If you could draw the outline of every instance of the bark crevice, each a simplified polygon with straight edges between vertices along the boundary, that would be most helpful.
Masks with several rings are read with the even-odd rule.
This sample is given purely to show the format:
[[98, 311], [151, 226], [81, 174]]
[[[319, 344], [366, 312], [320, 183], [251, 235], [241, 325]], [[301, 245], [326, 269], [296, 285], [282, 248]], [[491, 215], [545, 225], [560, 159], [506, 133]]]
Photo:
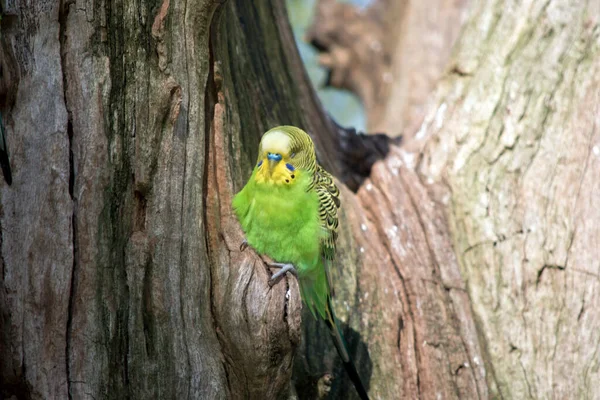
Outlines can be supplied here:
[[60, 4], [58, 20], [59, 26], [60, 61], [63, 86], [63, 100], [67, 113], [68, 161], [69, 174], [68, 179], [68, 189], [70, 198], [72, 202], [71, 228], [72, 250], [73, 264], [72, 262], [67, 305], [67, 316], [65, 338], [65, 361], [67, 393], [69, 400], [72, 399], [70, 362], [71, 358], [71, 336], [73, 317], [73, 313], [75, 298], [75, 291], [78, 254], [77, 237], [77, 197], [74, 191], [75, 182], [76, 178], [75, 174], [74, 147], [73, 141], [74, 135], [72, 115], [72, 111], [69, 103], [68, 90], [68, 80], [65, 72], [67, 68], [66, 54], [67, 50], [66, 46], [67, 36], [67, 24], [70, 5], [75, 2], [62, 0]]
[[[205, 85], [204, 96], [204, 111], [205, 117], [204, 138], [204, 167], [202, 192], [203, 200], [203, 218], [206, 223], [211, 217], [209, 214], [209, 180], [214, 179], [215, 173], [210, 169], [215, 167], [209, 161], [214, 150], [213, 143], [215, 139], [214, 130], [215, 106], [218, 100], [218, 90], [215, 81], [215, 70], [214, 43], [217, 26], [215, 22], [219, 20], [220, 14], [218, 6], [209, 22], [208, 30], [209, 30], [207, 46], [208, 46], [208, 73]], [[214, 285], [216, 281], [213, 269], [213, 262], [208, 266], [209, 280], [208, 284], [210, 292], [209, 297], [212, 323], [216, 332], [220, 350], [223, 355], [221, 360], [226, 379], [228, 392], [232, 393], [234, 389], [233, 383], [230, 376], [230, 371], [234, 370], [230, 355], [222, 337], [223, 333], [219, 323], [218, 312], [215, 302], [216, 298]], [[205, 246], [209, 260], [215, 260], [211, 252], [212, 247], [210, 242], [209, 233], [205, 234]]]

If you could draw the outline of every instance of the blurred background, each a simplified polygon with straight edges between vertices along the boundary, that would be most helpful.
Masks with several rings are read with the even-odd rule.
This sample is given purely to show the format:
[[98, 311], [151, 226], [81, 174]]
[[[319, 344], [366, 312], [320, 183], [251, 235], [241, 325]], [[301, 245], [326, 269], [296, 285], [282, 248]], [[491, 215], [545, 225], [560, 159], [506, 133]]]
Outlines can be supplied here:
[[[340, 125], [354, 128], [363, 132], [366, 128], [366, 121], [364, 109], [360, 101], [356, 95], [347, 91], [324, 86], [328, 74], [323, 67], [319, 66], [317, 50], [304, 40], [305, 32], [312, 22], [316, 0], [287, 0], [287, 6], [291, 23], [298, 48], [312, 83], [315, 88], [324, 107], [336, 121]], [[359, 7], [367, 7], [372, 0], [340, 0], [340, 2], [350, 3]]]

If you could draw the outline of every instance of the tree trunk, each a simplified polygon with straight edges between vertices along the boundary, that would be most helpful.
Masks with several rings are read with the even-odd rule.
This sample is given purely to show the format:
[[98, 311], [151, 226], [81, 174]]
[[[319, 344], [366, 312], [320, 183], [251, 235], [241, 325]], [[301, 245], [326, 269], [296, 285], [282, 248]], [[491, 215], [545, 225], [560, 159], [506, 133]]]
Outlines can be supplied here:
[[[109, 2], [18, 5], [2, 21], [2, 40], [9, 42], [19, 66], [20, 79], [14, 107], [0, 110], [6, 118], [14, 185], [2, 187], [2, 341], [1, 383], [3, 395], [27, 398], [273, 398], [289, 391], [293, 350], [300, 337], [300, 302], [295, 282], [290, 282], [292, 295], [287, 297], [285, 284], [268, 289], [268, 273], [254, 253], [237, 250], [243, 238], [228, 209], [234, 182], [237, 188], [248, 175], [260, 133], [280, 119], [303, 125], [299, 102], [287, 80], [277, 26], [267, 22], [284, 18], [268, 4], [238, 10], [235, 3], [201, 1], [185, 4], [164, 0], [161, 4]], [[257, 64], [243, 40], [253, 41], [262, 61], [260, 74], [253, 79], [244, 64]], [[237, 88], [229, 81], [221, 88], [221, 67], [245, 72]], [[264, 65], [267, 47], [276, 54]], [[269, 93], [267, 80], [278, 83]], [[229, 95], [227, 105], [223, 98], [225, 88]], [[241, 29], [251, 29], [248, 39]], [[257, 99], [257, 88], [266, 91]]]
[[[1, 35], [4, 65], [15, 65], [14, 103], [0, 104], [6, 124], [14, 183], [1, 189], [0, 394], [19, 398], [293, 398], [292, 371], [299, 398], [311, 398], [323, 387], [325, 373], [333, 374], [332, 398], [355, 396], [322, 325], [302, 310], [296, 280], [290, 277], [269, 289], [269, 272], [253, 250], [240, 251], [243, 235], [230, 209], [231, 198], [251, 174], [261, 133], [279, 123], [301, 126], [313, 135], [321, 163], [338, 177], [343, 199], [338, 258], [332, 272], [335, 288], [335, 307], [352, 353], [372, 398], [456, 398], [595, 397], [598, 392], [598, 264], [600, 214], [592, 200], [598, 198], [598, 121], [600, 53], [599, 6], [534, 0], [517, 4], [499, 0], [473, 4], [445, 73], [432, 98], [422, 94], [402, 105], [402, 127], [411, 139], [404, 150], [382, 136], [357, 136], [336, 126], [323, 112], [304, 72], [281, 1], [163, 2], [121, 2], [5, 3]], [[395, 80], [377, 110], [392, 110], [404, 78]], [[389, 71], [396, 70], [404, 56], [389, 58]], [[430, 89], [437, 78], [433, 72], [424, 86]], [[385, 49], [404, 48], [391, 40]]]
[[[599, 305], [600, 215], [594, 201], [600, 196], [597, 179], [600, 169], [600, 137], [598, 129], [600, 110], [600, 6], [598, 2], [540, 1], [516, 2], [499, 0], [472, 4], [456, 46], [434, 94], [426, 97], [402, 89], [431, 72], [431, 64], [421, 64], [419, 73], [402, 64], [418, 65], [427, 55], [393, 52], [392, 70], [409, 72], [407, 77], [396, 75], [384, 108], [394, 111], [380, 120], [377, 113], [369, 112], [369, 125], [388, 131], [416, 124], [405, 132], [404, 167], [418, 171], [416, 181], [423, 182], [444, 213], [448, 223], [453, 254], [437, 259], [441, 267], [457, 257], [470, 299], [483, 358], [471, 356], [464, 367], [480, 369], [487, 389], [478, 391], [479, 397], [520, 398], [598, 398], [598, 359], [600, 322], [594, 311]], [[429, 39], [447, 30], [443, 24], [431, 27], [421, 23], [399, 37], [395, 49], [405, 45], [406, 39], [419, 41], [420, 48], [428, 48]], [[376, 167], [365, 187], [388, 193], [398, 180], [377, 184], [379, 174], [392, 175], [400, 162], [391, 155]], [[456, 16], [456, 12], [449, 12], [445, 2], [439, 1], [436, 7], [427, 1], [430, 18]], [[408, 2], [401, 23], [413, 19], [419, 4]], [[379, 15], [389, 15], [393, 5], [382, 0], [372, 7], [388, 7]], [[349, 34], [341, 27], [329, 36], [339, 40]], [[312, 39], [318, 43], [324, 34], [316, 23]], [[413, 279], [421, 270], [413, 263], [407, 275]], [[319, 5], [324, 8], [341, 7], [324, 0]], [[362, 80], [362, 85], [376, 85], [377, 74], [371, 82]], [[432, 342], [428, 340], [421, 343], [423, 353]], [[360, 70], [366, 66], [357, 61], [352, 67]], [[440, 314], [429, 308], [428, 313], [435, 319]], [[399, 241], [407, 247], [411, 240]], [[378, 204], [369, 196], [369, 204]], [[393, 97], [396, 92], [405, 99]]]
[[448, 216], [454, 249], [466, 280], [481, 339], [485, 343], [488, 382], [494, 383], [493, 394], [509, 398], [597, 398], [600, 394], [598, 352], [600, 344], [600, 320], [596, 311], [600, 305], [600, 212], [597, 201], [600, 197], [600, 134], [598, 130], [600, 111], [600, 3], [592, 1], [575, 3], [567, 1], [548, 2], [534, 1], [506, 7], [501, 0], [477, 7], [464, 29], [446, 78], [435, 97], [434, 104], [422, 128], [426, 142], [419, 169], [425, 178], [445, 181], [451, 193], [448, 205]]

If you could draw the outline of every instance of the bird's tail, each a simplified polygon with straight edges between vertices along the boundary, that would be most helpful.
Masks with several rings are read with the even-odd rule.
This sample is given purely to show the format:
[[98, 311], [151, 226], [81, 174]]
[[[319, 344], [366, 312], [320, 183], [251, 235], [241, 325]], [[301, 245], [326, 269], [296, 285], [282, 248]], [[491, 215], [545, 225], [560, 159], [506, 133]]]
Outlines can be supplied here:
[[344, 367], [355, 387], [359, 395], [362, 400], [369, 400], [367, 392], [359, 376], [353, 361], [350, 356], [347, 349], [346, 343], [337, 323], [337, 319], [335, 316], [331, 302], [330, 296], [327, 300], [327, 307], [326, 311], [327, 317], [325, 321], [330, 331], [335, 346], [341, 359], [342, 359]]

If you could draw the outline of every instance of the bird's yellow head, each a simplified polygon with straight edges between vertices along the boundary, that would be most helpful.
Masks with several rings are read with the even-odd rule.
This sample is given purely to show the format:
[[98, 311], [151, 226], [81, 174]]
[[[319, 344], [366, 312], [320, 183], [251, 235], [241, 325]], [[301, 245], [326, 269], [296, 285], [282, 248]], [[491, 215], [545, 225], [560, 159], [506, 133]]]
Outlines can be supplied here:
[[255, 180], [259, 183], [265, 183], [279, 185], [291, 185], [297, 180], [299, 176], [307, 171], [313, 171], [316, 163], [316, 159], [313, 142], [308, 134], [300, 129], [292, 126], [280, 126], [267, 131], [263, 136], [260, 143], [258, 160], [256, 166]]

